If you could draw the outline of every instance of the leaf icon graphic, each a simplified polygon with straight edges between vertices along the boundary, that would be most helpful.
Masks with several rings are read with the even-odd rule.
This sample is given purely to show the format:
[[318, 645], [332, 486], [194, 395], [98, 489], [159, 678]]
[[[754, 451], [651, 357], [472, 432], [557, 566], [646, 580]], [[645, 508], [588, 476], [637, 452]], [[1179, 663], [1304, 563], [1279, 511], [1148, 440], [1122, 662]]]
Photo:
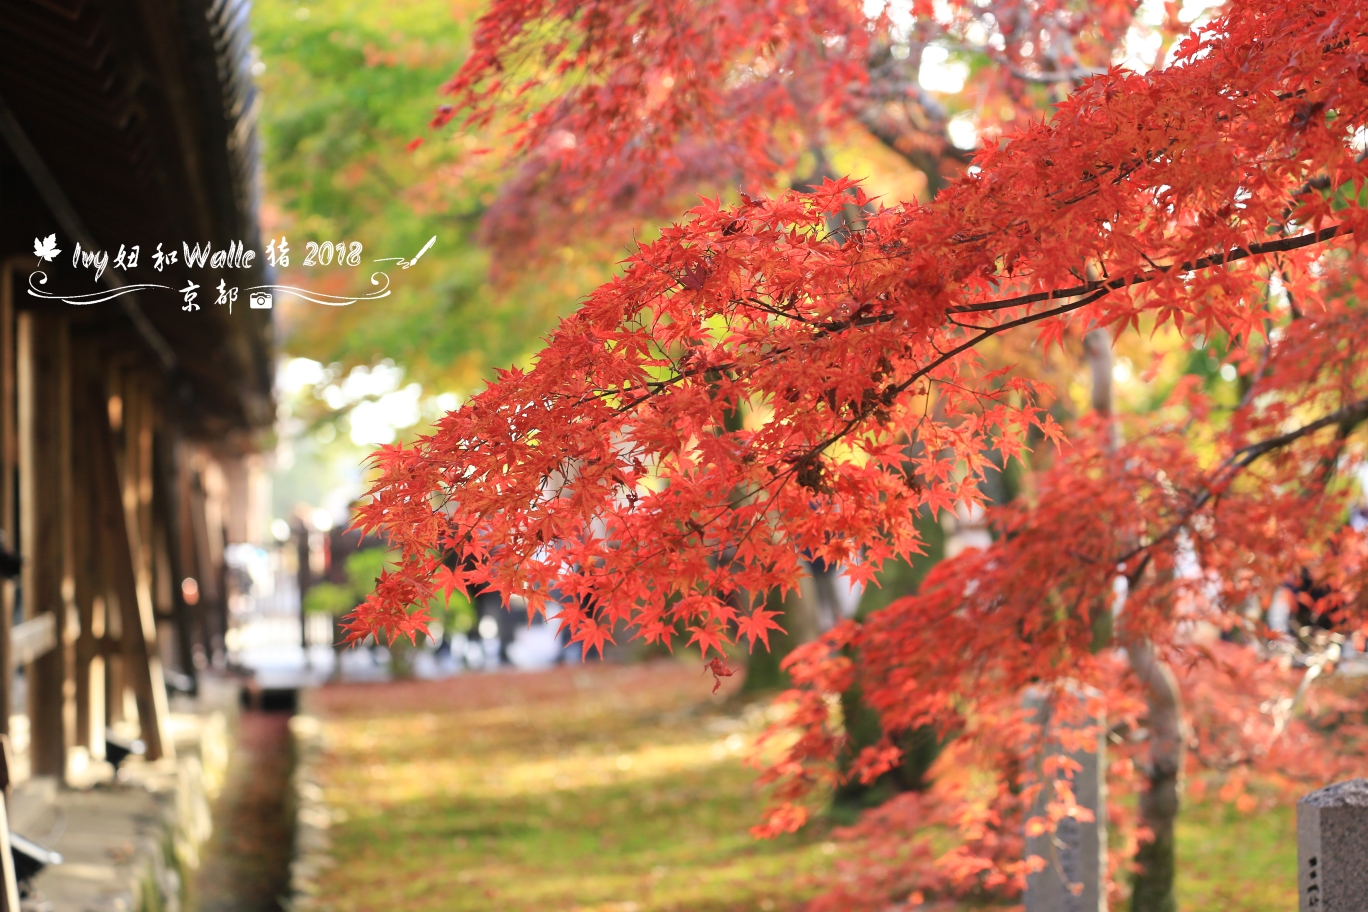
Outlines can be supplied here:
[[62, 251], [56, 247], [56, 234], [54, 233], [49, 235], [46, 239], [40, 240], [35, 238], [34, 247], [34, 254], [45, 261], [51, 261]]

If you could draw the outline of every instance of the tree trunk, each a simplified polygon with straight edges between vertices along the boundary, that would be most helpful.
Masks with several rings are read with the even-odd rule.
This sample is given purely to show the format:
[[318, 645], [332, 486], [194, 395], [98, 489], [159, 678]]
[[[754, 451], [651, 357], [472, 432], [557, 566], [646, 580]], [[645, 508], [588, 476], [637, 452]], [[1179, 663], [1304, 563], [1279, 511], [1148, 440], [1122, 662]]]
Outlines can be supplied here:
[[750, 650], [741, 689], [742, 693], [748, 695], [771, 692], [791, 686], [788, 676], [780, 667], [784, 658], [797, 646], [804, 642], [795, 633], [803, 624], [795, 625], [795, 613], [801, 601], [796, 591], [790, 592], [786, 598], [776, 589], [767, 594], [765, 610], [781, 612], [781, 616], [777, 620], [786, 632], [771, 631], [768, 648], [758, 643]]
[[[823, 597], [826, 593], [809, 578], [803, 578], [800, 587], [782, 596], [777, 588], [768, 594], [765, 606], [767, 610], [781, 612], [778, 620], [785, 632], [771, 634], [769, 649], [758, 643], [750, 653], [741, 690], [746, 694], [762, 693], [789, 687], [791, 682], [787, 673], [780, 667], [784, 659], [798, 646], [814, 640], [831, 626], [824, 622], [824, 616], [834, 609]], [[834, 596], [834, 586], [828, 585], [829, 593]]]
[[[1136, 861], [1140, 869], [1134, 877], [1131, 905], [1132, 912], [1176, 912], [1174, 826], [1179, 807], [1179, 782], [1183, 765], [1184, 749], [1181, 696], [1175, 675], [1167, 664], [1158, 658], [1152, 641], [1142, 638], [1125, 644], [1131, 668], [1145, 688], [1150, 750], [1146, 766], [1147, 787], [1139, 799], [1140, 823], [1154, 835], [1137, 850]], [[1110, 418], [1114, 412], [1111, 340], [1108, 330], [1099, 328], [1085, 334], [1084, 349], [1092, 374], [1092, 407], [1100, 414]], [[1099, 646], [1111, 639], [1113, 623], [1110, 607], [1099, 605], [1094, 618], [1094, 642]], [[1114, 422], [1109, 429], [1112, 447], [1119, 446], [1119, 430]]]
[[1177, 907], [1174, 892], [1175, 868], [1174, 826], [1179, 807], [1179, 782], [1184, 760], [1184, 747], [1181, 698], [1175, 675], [1167, 664], [1158, 659], [1151, 641], [1143, 639], [1128, 646], [1127, 650], [1132, 669], [1145, 686], [1149, 728], [1149, 756], [1146, 770], [1147, 788], [1139, 798], [1140, 823], [1152, 832], [1154, 839], [1141, 845], [1135, 858], [1141, 869], [1134, 876], [1131, 912], [1175, 912]]
[[[896, 793], [910, 790], [923, 791], [930, 785], [930, 768], [949, 739], [941, 736], [933, 727], [927, 726], [902, 733], [897, 743], [904, 755], [899, 767], [886, 773], [875, 782], [867, 784], [856, 779], [845, 782], [834, 790], [832, 798], [833, 817], [839, 823], [852, 823], [863, 809], [879, 805]], [[945, 556], [946, 532], [941, 523], [926, 511], [915, 520], [925, 550], [906, 559], [886, 562], [880, 576], [882, 586], [868, 586], [861, 596], [855, 619], [862, 620], [900, 597], [916, 594], [926, 574]], [[861, 686], [856, 683], [839, 696], [848, 743], [838, 760], [842, 773], [848, 772], [854, 759], [863, 749], [879, 742], [885, 734], [878, 713], [863, 702]], [[857, 662], [858, 654], [848, 652]]]

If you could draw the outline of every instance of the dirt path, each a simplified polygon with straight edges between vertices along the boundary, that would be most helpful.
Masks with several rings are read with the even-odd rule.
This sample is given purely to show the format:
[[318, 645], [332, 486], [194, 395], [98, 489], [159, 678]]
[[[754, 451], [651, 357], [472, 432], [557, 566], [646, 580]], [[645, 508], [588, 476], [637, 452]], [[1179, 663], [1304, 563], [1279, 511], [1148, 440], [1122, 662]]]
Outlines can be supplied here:
[[237, 742], [224, 789], [213, 810], [214, 834], [202, 850], [202, 864], [194, 880], [189, 908], [198, 912], [277, 912], [285, 908], [281, 900], [287, 893], [293, 837], [293, 827], [288, 798], [292, 762], [288, 713], [252, 710], [241, 713]]

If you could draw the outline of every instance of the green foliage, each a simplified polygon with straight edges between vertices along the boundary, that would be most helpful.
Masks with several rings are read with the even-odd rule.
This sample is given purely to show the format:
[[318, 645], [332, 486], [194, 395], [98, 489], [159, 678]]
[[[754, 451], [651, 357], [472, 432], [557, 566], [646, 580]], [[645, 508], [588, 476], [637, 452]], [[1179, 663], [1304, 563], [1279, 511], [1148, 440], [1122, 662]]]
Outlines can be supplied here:
[[455, 593], [446, 605], [440, 607], [444, 614], [440, 614], [435, 601], [428, 606], [430, 613], [435, 617], [443, 619], [447, 629], [455, 633], [468, 633], [475, 627], [477, 620], [476, 610], [473, 604], [461, 594]]
[[[343, 564], [347, 583], [319, 582], [310, 587], [304, 601], [305, 612], [337, 616], [347, 613], [364, 600], [373, 589], [382, 572], [392, 564], [393, 552], [380, 548], [366, 548], [348, 555]], [[451, 632], [466, 633], [474, 627], [477, 619], [474, 606], [462, 594], [456, 594], [446, 603], [437, 597], [427, 604], [431, 616]]]
[[329, 582], [321, 582], [310, 587], [304, 599], [304, 610], [308, 613], [335, 616], [349, 612], [358, 602], [355, 590], [350, 585], [344, 586]]
[[376, 581], [390, 562], [391, 552], [378, 548], [361, 549], [348, 556], [344, 562], [345, 573], [350, 585], [353, 589], [362, 593], [369, 593], [373, 588]]
[[349, 555], [343, 564], [347, 583], [319, 582], [310, 587], [304, 599], [305, 612], [333, 615], [340, 615], [350, 611], [372, 591], [379, 576], [390, 561], [391, 552], [380, 548], [367, 548]]
[[[367, 291], [370, 269], [301, 266], [305, 240], [363, 242], [365, 265], [377, 257], [414, 256], [432, 236], [438, 242], [411, 270], [389, 269], [393, 293], [385, 299], [335, 309], [287, 299], [280, 304], [285, 346], [292, 354], [349, 367], [391, 358], [428, 389], [470, 389], [490, 367], [523, 358], [559, 315], [606, 275], [602, 258], [585, 257], [568, 247], [558, 252], [554, 269], [519, 277], [504, 289], [489, 282], [490, 259], [474, 239], [478, 224], [504, 175], [492, 172], [477, 148], [482, 138], [452, 128], [432, 136], [426, 126], [440, 100], [439, 89], [464, 59], [478, 5], [461, 1], [400, 0], [396, 2], [262, 0], [253, 6], [253, 28], [265, 68], [258, 78], [265, 99], [262, 114], [267, 182], [266, 237], [289, 236], [292, 258], [286, 278], [325, 291]], [[407, 146], [418, 137], [427, 141], [411, 152]]]

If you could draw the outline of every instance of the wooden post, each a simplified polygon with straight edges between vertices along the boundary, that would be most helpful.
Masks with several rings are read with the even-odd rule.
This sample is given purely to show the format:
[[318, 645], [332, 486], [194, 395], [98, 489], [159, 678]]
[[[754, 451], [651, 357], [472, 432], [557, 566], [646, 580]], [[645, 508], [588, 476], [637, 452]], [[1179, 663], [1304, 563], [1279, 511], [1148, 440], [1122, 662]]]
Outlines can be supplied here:
[[[96, 492], [94, 512], [101, 527], [104, 555], [120, 610], [123, 671], [135, 689], [140, 725], [149, 760], [174, 756], [174, 748], [167, 731], [168, 706], [160, 659], [157, 652], [156, 627], [150, 584], [143, 559], [136, 512], [126, 510], [124, 498], [119, 495], [129, 490], [120, 483], [114, 439], [108, 421], [96, 421], [88, 431], [90, 448], [95, 468], [93, 479]], [[103, 391], [98, 384], [91, 384], [86, 393], [93, 414], [105, 403]], [[125, 428], [130, 425], [127, 411], [124, 417]]]
[[4, 797], [0, 802], [0, 900], [3, 900], [3, 908], [0, 912], [20, 912], [17, 880], [11, 848], [7, 806], [11, 783], [13, 761], [8, 734], [0, 734], [0, 793]]
[[[14, 484], [18, 458], [15, 408], [16, 378], [14, 326], [14, 264], [8, 261], [0, 271], [0, 535], [6, 548], [18, 550]], [[8, 735], [13, 669], [10, 656], [10, 634], [16, 602], [16, 587], [13, 580], [5, 579], [0, 584], [0, 763], [4, 767], [0, 774], [0, 860], [0, 897], [4, 902], [3, 912], [20, 912], [17, 884], [9, 842], [8, 803], [12, 773], [12, 759]]]
[[199, 615], [206, 654], [212, 661], [218, 650], [224, 648], [223, 637], [226, 632], [226, 594], [222, 569], [223, 552], [220, 535], [214, 521], [218, 515], [211, 502], [210, 486], [207, 479], [207, 460], [201, 456], [200, 463], [193, 475], [189, 488], [190, 500], [191, 530], [197, 562], [197, 578], [200, 595]]
[[205, 514], [208, 533], [210, 566], [213, 577], [213, 590], [216, 597], [209, 607], [213, 615], [213, 632], [215, 652], [227, 658], [227, 637], [230, 621], [228, 571], [226, 553], [227, 543], [225, 497], [226, 484], [221, 466], [215, 457], [207, 455], [202, 476], [205, 492]]
[[105, 568], [104, 577], [106, 642], [109, 648], [103, 650], [106, 669], [105, 690], [107, 722], [112, 725], [125, 721], [125, 693], [127, 686], [122, 646], [123, 624], [123, 613], [113, 579], [113, 573], [108, 567], [114, 556], [103, 553], [109, 545], [101, 525], [96, 540], [97, 546], [101, 551]]
[[[15, 406], [16, 382], [14, 323], [14, 287], [15, 263], [9, 260], [0, 270], [0, 533], [5, 547], [17, 551], [19, 547], [14, 483], [18, 457]], [[16, 607], [16, 587], [13, 579], [0, 581], [0, 735], [8, 735], [13, 670], [10, 646], [10, 632]]]
[[310, 668], [307, 634], [307, 623], [308, 617], [305, 607], [307, 596], [314, 583], [311, 559], [312, 551], [310, 540], [311, 534], [305, 515], [301, 515], [296, 518], [294, 530], [297, 560], [297, 589], [299, 596], [299, 625], [300, 643], [306, 669]]
[[[106, 719], [109, 724], [116, 725], [132, 717], [132, 713], [126, 713], [128, 682], [123, 655], [122, 638], [124, 613], [120, 604], [111, 563], [114, 558], [107, 550], [109, 546], [105, 539], [103, 527], [96, 521], [95, 548], [101, 553], [103, 590], [105, 597], [105, 623], [108, 648], [103, 650], [106, 668]], [[124, 429], [123, 412], [123, 374], [116, 364], [106, 364], [101, 368], [105, 374], [105, 386], [101, 396], [104, 415], [115, 439], [121, 438]], [[101, 496], [95, 485], [103, 469], [92, 460], [89, 476], [94, 497]], [[98, 381], [90, 380], [89, 384], [99, 387]], [[96, 510], [96, 501], [92, 499], [92, 511]], [[94, 405], [93, 399], [89, 405], [92, 410]]]
[[22, 537], [24, 614], [28, 620], [47, 612], [53, 616], [56, 646], [34, 660], [29, 669], [30, 761], [33, 774], [65, 778], [68, 747], [75, 742], [74, 624], [76, 615], [71, 567], [71, 513], [70, 374], [69, 340], [66, 321], [58, 316], [28, 312], [18, 315], [18, 391], [20, 443], [20, 501]]
[[173, 615], [176, 626], [178, 655], [183, 673], [189, 676], [194, 687], [198, 689], [198, 670], [195, 662], [194, 649], [196, 624], [192, 605], [188, 604], [181, 583], [187, 578], [186, 546], [187, 542], [183, 489], [176, 442], [167, 431], [157, 435], [155, 454], [158, 512], [164, 534], [167, 567], [169, 572]]
[[[92, 476], [95, 468], [88, 446], [73, 440], [72, 453], [73, 483], [73, 553], [75, 597], [79, 616], [79, 631], [75, 651], [76, 725], [75, 742], [89, 751], [92, 758], [100, 760], [105, 758], [106, 694], [106, 668], [104, 659], [106, 624], [106, 587], [98, 524], [88, 520], [95, 498]], [[89, 346], [73, 347], [72, 391], [84, 390], [91, 381], [91, 374], [83, 367], [95, 359]], [[72, 405], [73, 425], [82, 429], [108, 420], [107, 408], [92, 414], [86, 396], [74, 395]]]

